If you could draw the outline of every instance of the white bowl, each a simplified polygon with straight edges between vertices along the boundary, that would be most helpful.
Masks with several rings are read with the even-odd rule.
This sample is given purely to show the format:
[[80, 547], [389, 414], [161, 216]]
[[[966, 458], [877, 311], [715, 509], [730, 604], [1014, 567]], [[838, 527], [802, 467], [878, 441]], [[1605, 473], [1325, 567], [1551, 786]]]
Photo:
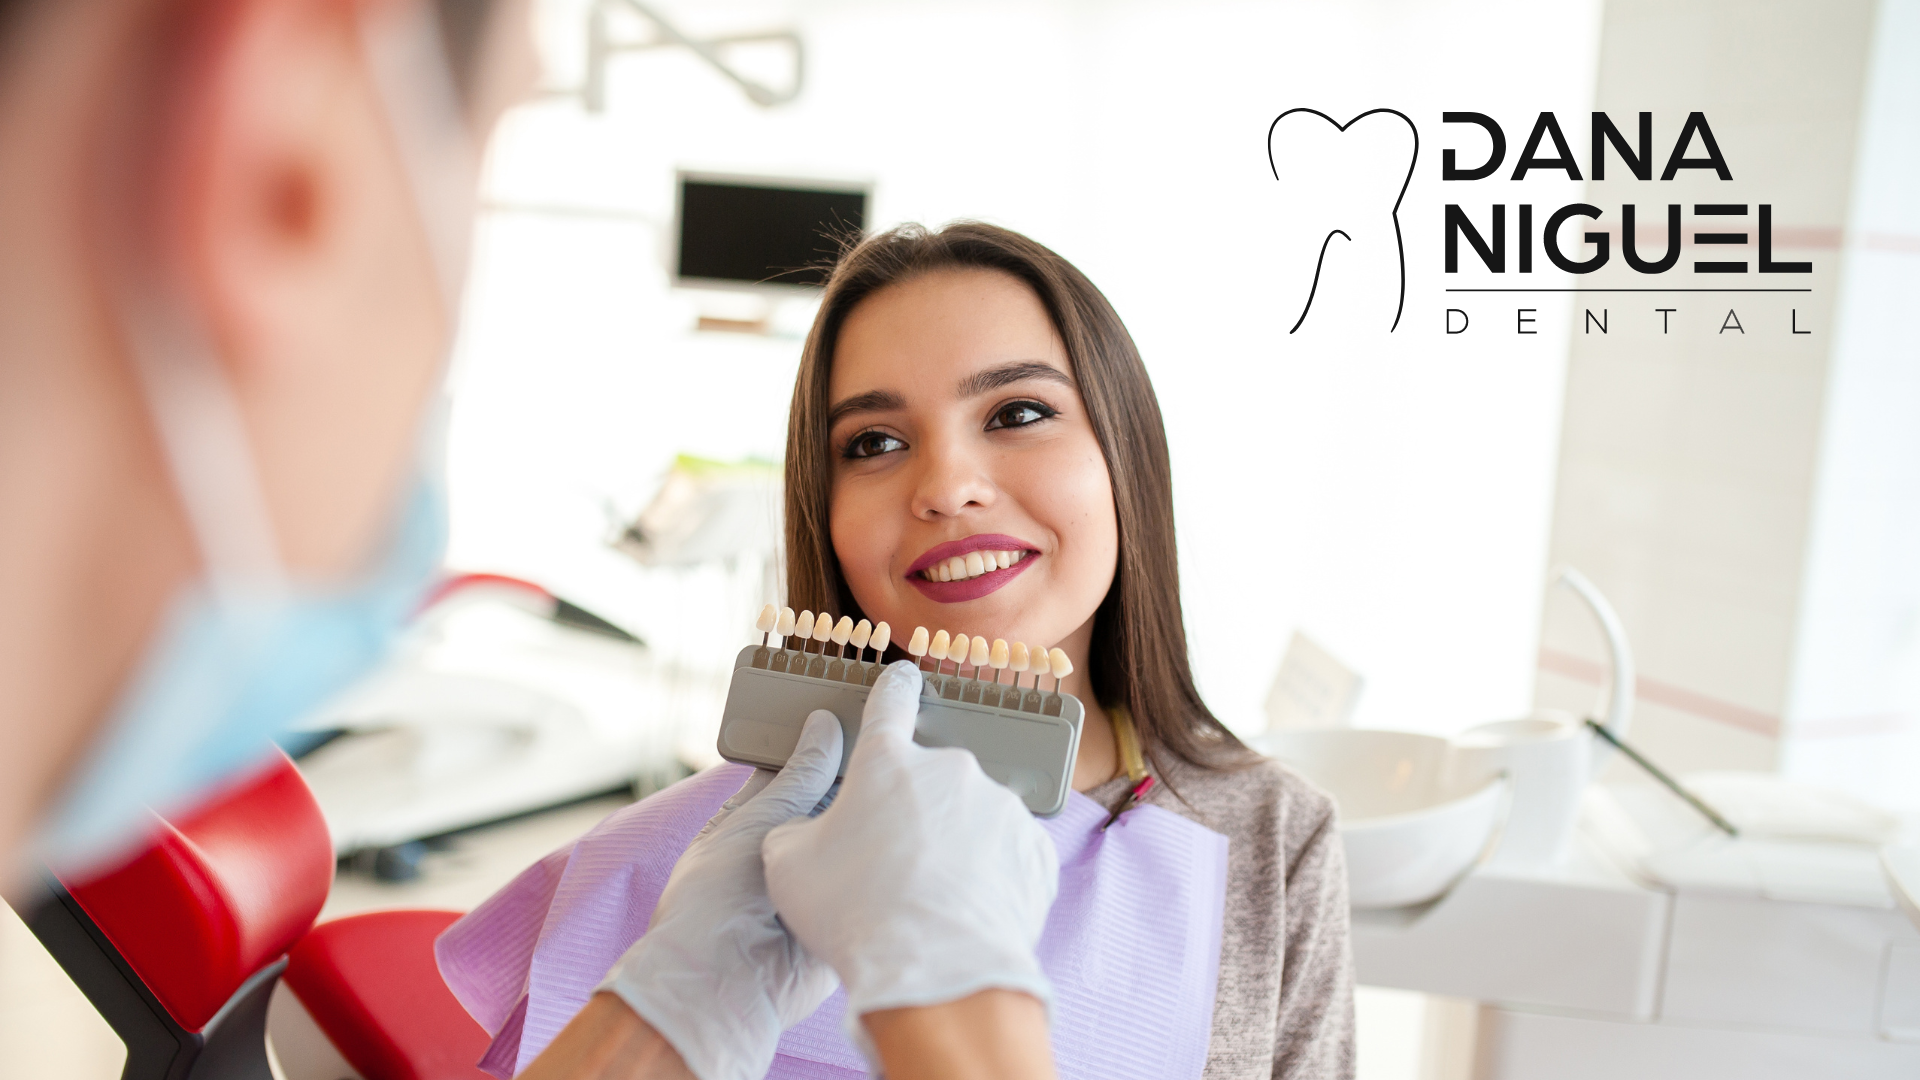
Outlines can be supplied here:
[[1260, 747], [1333, 796], [1340, 809], [1340, 830], [1347, 857], [1351, 906], [1358, 909], [1392, 908], [1422, 903], [1444, 894], [1485, 852], [1503, 811], [1505, 778], [1464, 775], [1455, 766], [1453, 745], [1436, 736], [1378, 730], [1332, 729], [1273, 733], [1259, 740]]

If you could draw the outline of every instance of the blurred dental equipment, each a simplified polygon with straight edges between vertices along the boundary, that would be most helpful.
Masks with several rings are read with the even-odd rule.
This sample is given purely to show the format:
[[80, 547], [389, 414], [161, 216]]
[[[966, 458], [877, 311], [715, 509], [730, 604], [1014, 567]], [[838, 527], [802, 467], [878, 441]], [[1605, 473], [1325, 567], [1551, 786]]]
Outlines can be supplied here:
[[[1590, 733], [1570, 715], [1547, 711], [1526, 718], [1478, 725], [1452, 740], [1421, 734], [1328, 727], [1271, 731], [1254, 742], [1333, 794], [1341, 808], [1341, 833], [1348, 857], [1351, 901], [1356, 909], [1397, 908], [1434, 901], [1483, 860], [1505, 865], [1554, 866], [1566, 858], [1584, 790], [1600, 766]], [[1308, 713], [1343, 719], [1361, 680], [1304, 637], [1296, 634], [1275, 687], [1282, 721]], [[1555, 583], [1569, 589], [1587, 606], [1606, 638], [1613, 663], [1604, 729], [1624, 734], [1631, 719], [1633, 661], [1621, 624], [1606, 600], [1579, 572], [1567, 567], [1556, 574]]]
[[1364, 686], [1364, 679], [1345, 665], [1315, 640], [1296, 630], [1291, 637], [1264, 705], [1269, 731], [1339, 727], [1347, 727]]
[[608, 543], [674, 590], [671, 605], [677, 613], [673, 633], [656, 635], [653, 668], [675, 683], [677, 759], [696, 771], [719, 763], [714, 741], [733, 669], [729, 662], [749, 628], [755, 604], [782, 591], [781, 570], [782, 473], [779, 463], [753, 458], [726, 463], [683, 453], [676, 457], [645, 507], [623, 524], [617, 524]]
[[1663, 782], [1595, 783], [1614, 745], [1626, 747], [1635, 684], [1632, 658], [1619, 620], [1593, 584], [1565, 569], [1555, 579], [1579, 596], [1599, 623], [1613, 659], [1603, 723], [1554, 712], [1476, 726], [1451, 739], [1400, 732], [1328, 729], [1273, 731], [1255, 741], [1336, 795], [1349, 863], [1356, 967], [1360, 982], [1480, 1001], [1476, 1076], [1485, 1079], [1740, 1076], [1747, 1080], [1920, 1075], [1920, 825], [1848, 796], [1760, 773], [1693, 773]]
[[1882, 868], [1902, 908], [1916, 926], [1920, 928], [1920, 844], [1888, 845], [1880, 853]]
[[1441, 737], [1393, 731], [1328, 729], [1271, 733], [1259, 746], [1333, 795], [1340, 808], [1340, 833], [1347, 856], [1350, 904], [1360, 910], [1403, 907], [1428, 902], [1450, 889], [1488, 852], [1503, 818], [1510, 818], [1510, 784], [1504, 775], [1471, 775], [1456, 766], [1453, 744]]
[[[793, 101], [804, 87], [805, 47], [798, 33], [792, 30], [761, 31], [700, 38], [690, 36], [648, 4], [635, 0], [595, 0], [589, 12], [587, 43], [587, 75], [581, 94], [588, 113], [603, 113], [606, 108], [607, 69], [611, 59], [618, 54], [667, 47], [685, 47], [742, 90], [752, 102], [765, 108]], [[790, 55], [790, 83], [783, 89], [773, 89], [728, 61], [725, 53], [749, 45], [785, 46]], [[618, 14], [622, 13], [626, 22], [646, 21], [654, 32], [648, 40], [615, 40], [613, 30]]]
[[378, 877], [410, 878], [425, 848], [419, 841], [608, 791], [659, 786], [678, 777], [666, 700], [673, 686], [656, 671], [638, 637], [528, 582], [480, 573], [449, 580], [410, 625], [390, 660], [371, 677], [305, 719], [298, 727], [308, 738], [292, 740], [301, 769], [322, 808], [338, 856], [366, 853]]
[[1664, 770], [1594, 720], [1589, 719], [1583, 722], [1597, 735], [1615, 749], [1621, 752], [1659, 783], [1687, 803], [1730, 837], [1738, 837], [1738, 830], [1721, 815], [1674, 779]]
[[780, 516], [780, 475], [778, 463], [754, 460], [728, 464], [680, 454], [650, 502], [612, 541], [617, 549], [649, 568], [684, 568], [770, 554], [777, 548]]

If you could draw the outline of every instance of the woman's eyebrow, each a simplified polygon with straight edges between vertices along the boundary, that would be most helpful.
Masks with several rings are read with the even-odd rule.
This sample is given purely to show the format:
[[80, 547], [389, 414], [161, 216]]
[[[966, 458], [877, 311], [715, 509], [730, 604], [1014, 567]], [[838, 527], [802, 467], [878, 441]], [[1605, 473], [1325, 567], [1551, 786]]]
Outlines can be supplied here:
[[963, 400], [982, 395], [1015, 383], [1035, 378], [1053, 381], [1072, 387], [1073, 383], [1069, 376], [1055, 367], [1038, 361], [1018, 361], [975, 373], [961, 380], [957, 387], [959, 397]]
[[873, 390], [846, 398], [832, 407], [827, 418], [827, 426], [832, 427], [843, 417], [852, 413], [898, 410], [905, 408], [905, 398], [896, 392], [885, 390]]

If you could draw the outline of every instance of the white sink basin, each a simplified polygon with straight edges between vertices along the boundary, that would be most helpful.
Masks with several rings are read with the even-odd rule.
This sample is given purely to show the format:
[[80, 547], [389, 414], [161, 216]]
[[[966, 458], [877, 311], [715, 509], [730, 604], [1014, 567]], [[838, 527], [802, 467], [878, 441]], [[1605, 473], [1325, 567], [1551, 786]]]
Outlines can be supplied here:
[[1505, 808], [1505, 777], [1470, 774], [1457, 767], [1454, 744], [1436, 736], [1379, 730], [1333, 729], [1271, 733], [1258, 740], [1259, 747], [1331, 794], [1340, 808], [1340, 830], [1347, 857], [1351, 905], [1358, 909], [1394, 908], [1426, 902], [1443, 894], [1485, 854]]

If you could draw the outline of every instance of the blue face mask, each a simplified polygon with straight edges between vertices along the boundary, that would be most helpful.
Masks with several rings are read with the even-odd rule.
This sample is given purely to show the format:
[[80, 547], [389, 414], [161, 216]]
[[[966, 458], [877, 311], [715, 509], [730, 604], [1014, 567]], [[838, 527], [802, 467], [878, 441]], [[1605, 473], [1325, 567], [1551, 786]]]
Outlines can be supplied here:
[[163, 811], [189, 804], [223, 780], [260, 761], [274, 736], [374, 667], [434, 581], [444, 545], [445, 513], [437, 485], [421, 481], [409, 496], [380, 565], [356, 585], [336, 591], [296, 590], [275, 596], [228, 590], [223, 594], [197, 582], [176, 598], [122, 702], [100, 737], [96, 750], [41, 829], [37, 842], [41, 857], [69, 867], [98, 860], [132, 839], [149, 806]]
[[[140, 285], [128, 285], [121, 301], [131, 353], [178, 493], [198, 541], [206, 573], [176, 596], [114, 712], [33, 837], [32, 855], [59, 868], [81, 870], [114, 855], [147, 834], [149, 807], [163, 812], [187, 806], [261, 759], [276, 735], [372, 669], [416, 608], [439, 567], [447, 528], [443, 488], [436, 478], [438, 427], [423, 443], [422, 468], [396, 510], [385, 545], [369, 569], [337, 589], [291, 579], [282, 564], [241, 413], [206, 340], [189, 315], [190, 306]], [[477, 170], [429, 4], [369, 5], [361, 34], [427, 237], [446, 313], [456, 313]]]

